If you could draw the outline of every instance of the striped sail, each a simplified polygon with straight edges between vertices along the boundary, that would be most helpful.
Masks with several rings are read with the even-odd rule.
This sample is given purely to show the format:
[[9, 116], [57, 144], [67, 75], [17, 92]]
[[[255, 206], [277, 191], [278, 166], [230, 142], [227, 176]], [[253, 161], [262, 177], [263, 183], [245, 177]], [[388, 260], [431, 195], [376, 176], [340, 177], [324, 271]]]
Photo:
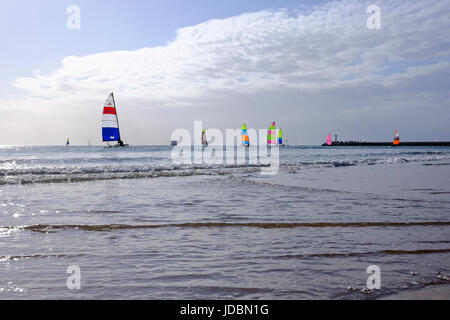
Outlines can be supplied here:
[[328, 133], [327, 140], [327, 145], [330, 146], [332, 145], [331, 139], [331, 135], [329, 134]]
[[69, 141], [69, 137], [68, 137], [66, 142], [66, 146], [69, 146], [70, 142]]
[[399, 145], [399, 134], [397, 129], [395, 132], [393, 144], [395, 145]]
[[271, 145], [272, 144], [276, 144], [275, 129], [275, 123], [274, 121], [270, 127], [269, 127], [267, 139], [267, 144]]
[[106, 101], [103, 109], [102, 124], [102, 133], [103, 141], [120, 141], [120, 135], [117, 115], [116, 108], [114, 100], [113, 93], [111, 93], [108, 97]]
[[246, 124], [244, 123], [241, 130], [241, 141], [244, 146], [249, 146], [249, 138], [246, 126]]
[[202, 134], [202, 144], [203, 146], [207, 146], [208, 144], [206, 137], [206, 131], [207, 130], [203, 129]]
[[278, 134], [278, 144], [280, 145], [284, 144], [282, 142], [282, 130], [280, 127]]

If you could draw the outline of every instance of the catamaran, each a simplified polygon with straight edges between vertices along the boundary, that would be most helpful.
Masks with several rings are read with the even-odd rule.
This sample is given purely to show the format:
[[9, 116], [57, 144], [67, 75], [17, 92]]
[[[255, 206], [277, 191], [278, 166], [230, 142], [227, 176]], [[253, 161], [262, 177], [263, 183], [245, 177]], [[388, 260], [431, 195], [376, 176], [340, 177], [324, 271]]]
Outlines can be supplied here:
[[202, 134], [202, 146], [204, 147], [208, 146], [208, 143], [206, 137], [206, 131], [207, 130], [203, 129]]
[[275, 136], [275, 122], [272, 122], [271, 126], [269, 128], [267, 138], [267, 145], [270, 146], [277, 146], [277, 142]]
[[282, 133], [282, 129], [280, 128], [278, 132], [278, 146], [284, 146], [282, 147], [286, 146], [283, 144]]
[[399, 134], [398, 130], [396, 130], [394, 135], [394, 139], [393, 143], [394, 147], [395, 145], [399, 145], [400, 141], [399, 140]]
[[[103, 142], [107, 142], [108, 147], [129, 147], [129, 144], [124, 144], [121, 139], [118, 120], [117, 111], [116, 107], [113, 92], [108, 97], [106, 101], [103, 109], [102, 124], [102, 134]], [[113, 145], [110, 145], [109, 142], [114, 142], [117, 141], [117, 144]]]
[[249, 138], [247, 128], [245, 123], [244, 123], [241, 129], [241, 142], [243, 146], [248, 147], [249, 147]]

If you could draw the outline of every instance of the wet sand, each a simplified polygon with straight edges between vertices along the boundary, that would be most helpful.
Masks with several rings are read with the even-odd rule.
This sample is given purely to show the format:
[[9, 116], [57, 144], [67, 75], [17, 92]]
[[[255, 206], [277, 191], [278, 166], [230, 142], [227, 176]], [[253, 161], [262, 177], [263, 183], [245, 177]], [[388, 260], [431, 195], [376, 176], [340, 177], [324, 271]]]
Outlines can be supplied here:
[[412, 290], [396, 294], [381, 298], [381, 300], [450, 300], [450, 284], [445, 284], [441, 285], [430, 286], [416, 290]]

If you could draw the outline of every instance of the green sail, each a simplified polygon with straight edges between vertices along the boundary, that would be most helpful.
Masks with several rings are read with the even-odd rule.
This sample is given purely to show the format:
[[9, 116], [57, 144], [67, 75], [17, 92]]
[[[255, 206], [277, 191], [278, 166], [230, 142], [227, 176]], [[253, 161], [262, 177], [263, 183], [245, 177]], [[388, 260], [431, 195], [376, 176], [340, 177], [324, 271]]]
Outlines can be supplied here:
[[275, 122], [273, 122], [271, 126], [269, 128], [267, 139], [267, 144], [276, 144], [275, 129]]

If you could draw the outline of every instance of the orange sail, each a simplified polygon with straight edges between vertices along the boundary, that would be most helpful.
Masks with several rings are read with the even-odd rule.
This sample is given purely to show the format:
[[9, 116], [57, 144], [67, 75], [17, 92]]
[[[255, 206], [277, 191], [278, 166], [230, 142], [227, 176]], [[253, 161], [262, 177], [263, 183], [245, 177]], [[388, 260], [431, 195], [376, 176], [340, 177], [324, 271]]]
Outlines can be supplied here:
[[393, 145], [399, 145], [400, 141], [399, 140], [399, 134], [397, 129], [395, 132], [394, 138]]

